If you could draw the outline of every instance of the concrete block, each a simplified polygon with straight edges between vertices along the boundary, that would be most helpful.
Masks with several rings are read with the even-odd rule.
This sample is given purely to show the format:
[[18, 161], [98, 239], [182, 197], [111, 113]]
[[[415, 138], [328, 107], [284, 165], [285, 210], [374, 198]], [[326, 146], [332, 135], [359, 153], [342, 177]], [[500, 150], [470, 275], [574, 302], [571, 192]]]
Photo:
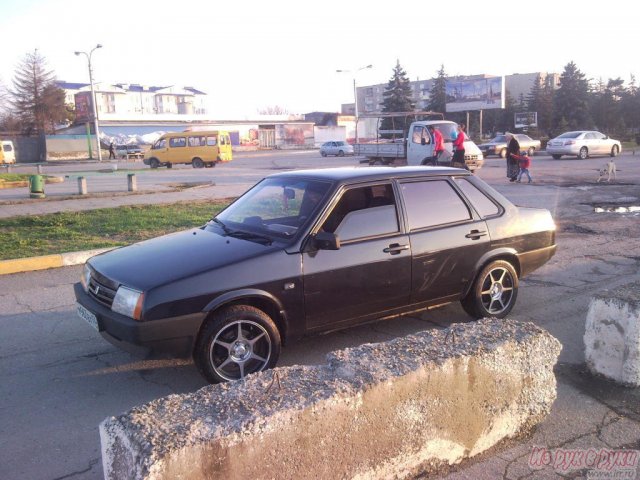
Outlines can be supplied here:
[[129, 174], [127, 175], [128, 183], [128, 191], [137, 191], [137, 182], [136, 175], [134, 174]]
[[77, 180], [78, 182], [78, 191], [79, 195], [87, 195], [87, 182], [85, 177], [80, 176]]
[[597, 295], [592, 298], [587, 316], [584, 336], [586, 364], [593, 373], [600, 374], [621, 384], [632, 386], [640, 386], [640, 282], [634, 282]]
[[557, 394], [553, 367], [562, 348], [557, 340], [536, 325], [508, 320], [487, 319], [477, 322], [458, 324], [443, 330], [432, 330], [378, 344], [372, 344], [330, 353], [326, 365], [284, 367], [248, 376], [244, 381], [207, 386], [191, 394], [170, 395], [107, 419], [100, 425], [104, 474], [107, 479], [243, 478], [260, 479], [408, 478], [444, 463], [453, 464], [484, 451], [502, 440], [525, 432], [546, 417]]

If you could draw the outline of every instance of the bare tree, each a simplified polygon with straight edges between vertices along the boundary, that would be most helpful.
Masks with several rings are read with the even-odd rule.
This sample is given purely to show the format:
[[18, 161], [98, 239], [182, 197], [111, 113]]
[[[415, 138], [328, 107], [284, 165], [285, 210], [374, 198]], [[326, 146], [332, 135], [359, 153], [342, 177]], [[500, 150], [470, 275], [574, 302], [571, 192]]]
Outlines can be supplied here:
[[258, 109], [258, 113], [262, 115], [284, 115], [289, 113], [287, 109], [283, 107], [276, 105], [272, 106], [270, 106], [260, 109]]
[[13, 87], [10, 91], [11, 101], [15, 115], [20, 119], [23, 131], [28, 134], [39, 134], [53, 131], [55, 124], [63, 122], [67, 116], [64, 101], [64, 91], [56, 86], [54, 73], [46, 69], [46, 61], [36, 48], [33, 53], [26, 54], [22, 62], [18, 65], [13, 82]]

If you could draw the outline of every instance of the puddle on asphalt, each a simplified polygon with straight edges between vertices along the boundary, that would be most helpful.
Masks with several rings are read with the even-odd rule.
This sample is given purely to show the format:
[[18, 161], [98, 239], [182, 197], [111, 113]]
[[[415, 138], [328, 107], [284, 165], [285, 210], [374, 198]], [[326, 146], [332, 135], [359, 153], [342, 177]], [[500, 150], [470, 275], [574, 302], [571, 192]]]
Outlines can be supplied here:
[[632, 206], [610, 205], [594, 205], [594, 213], [636, 213], [640, 212], [640, 206]]

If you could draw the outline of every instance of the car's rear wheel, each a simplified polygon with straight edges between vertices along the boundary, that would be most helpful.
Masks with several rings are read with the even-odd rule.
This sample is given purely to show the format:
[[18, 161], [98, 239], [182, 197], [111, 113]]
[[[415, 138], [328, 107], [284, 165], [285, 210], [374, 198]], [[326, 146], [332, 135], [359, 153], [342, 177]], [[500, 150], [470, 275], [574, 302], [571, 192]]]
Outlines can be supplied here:
[[535, 152], [535, 148], [534, 147], [530, 147], [528, 150], [528, 156], [531, 157], [533, 156]]
[[578, 154], [577, 158], [583, 160], [587, 158], [588, 158], [588, 151], [587, 147], [581, 147]]
[[195, 158], [192, 160], [192, 164], [193, 168], [203, 168], [204, 166], [204, 162], [199, 158]]
[[558, 160], [562, 157], [562, 155], [554, 154], [552, 156], [553, 159]]
[[612, 157], [616, 157], [619, 153], [619, 149], [617, 145], [614, 145], [611, 150], [610, 155]]
[[198, 338], [194, 352], [194, 360], [201, 374], [211, 383], [217, 383], [242, 379], [250, 374], [271, 368], [275, 365], [279, 356], [281, 345], [281, 340], [279, 332], [272, 319], [265, 313], [257, 308], [246, 305], [234, 305], [218, 312], [205, 324]]
[[506, 158], [507, 152], [506, 148], [504, 148], [500, 150], [499, 155], [502, 159]]
[[160, 165], [160, 164], [159, 160], [155, 158], [151, 158], [149, 162], [150, 167], [154, 169], [158, 168]]
[[492, 317], [503, 318], [509, 313], [515, 304], [517, 296], [519, 283], [517, 274], [513, 266], [505, 260], [495, 260], [484, 267], [476, 279], [470, 291], [461, 303], [465, 311], [474, 318]]

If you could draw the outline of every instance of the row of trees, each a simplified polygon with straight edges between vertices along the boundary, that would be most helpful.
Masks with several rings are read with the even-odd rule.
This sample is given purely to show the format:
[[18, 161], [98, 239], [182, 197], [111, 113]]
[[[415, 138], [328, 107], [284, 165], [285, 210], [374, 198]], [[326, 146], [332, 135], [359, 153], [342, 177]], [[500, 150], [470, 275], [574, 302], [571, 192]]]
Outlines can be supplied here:
[[55, 74], [46, 68], [46, 59], [36, 49], [33, 53], [28, 53], [17, 67], [11, 87], [2, 87], [0, 94], [0, 131], [35, 135], [54, 132], [56, 125], [64, 123], [73, 118], [73, 110], [65, 105], [65, 92], [55, 85]]
[[[574, 62], [569, 62], [561, 75], [559, 88], [555, 88], [550, 77], [540, 83], [535, 81], [528, 95], [515, 99], [506, 90], [505, 109], [483, 110], [483, 131], [488, 132], [514, 130], [514, 113], [529, 111], [538, 113], [538, 131], [530, 132], [537, 136], [554, 136], [567, 130], [588, 129], [596, 129], [623, 139], [633, 138], [640, 132], [640, 91], [633, 76], [627, 85], [619, 78], [595, 82], [589, 80], [579, 69]], [[415, 106], [409, 79], [398, 61], [383, 94], [383, 112], [415, 111]], [[431, 111], [446, 112], [446, 82], [447, 76], [443, 65], [437, 72], [432, 84], [426, 109]], [[459, 122], [465, 122], [466, 113], [449, 113], [446, 118]], [[384, 129], [392, 130], [389, 119], [382, 123]], [[473, 123], [478, 124], [475, 117]]]

